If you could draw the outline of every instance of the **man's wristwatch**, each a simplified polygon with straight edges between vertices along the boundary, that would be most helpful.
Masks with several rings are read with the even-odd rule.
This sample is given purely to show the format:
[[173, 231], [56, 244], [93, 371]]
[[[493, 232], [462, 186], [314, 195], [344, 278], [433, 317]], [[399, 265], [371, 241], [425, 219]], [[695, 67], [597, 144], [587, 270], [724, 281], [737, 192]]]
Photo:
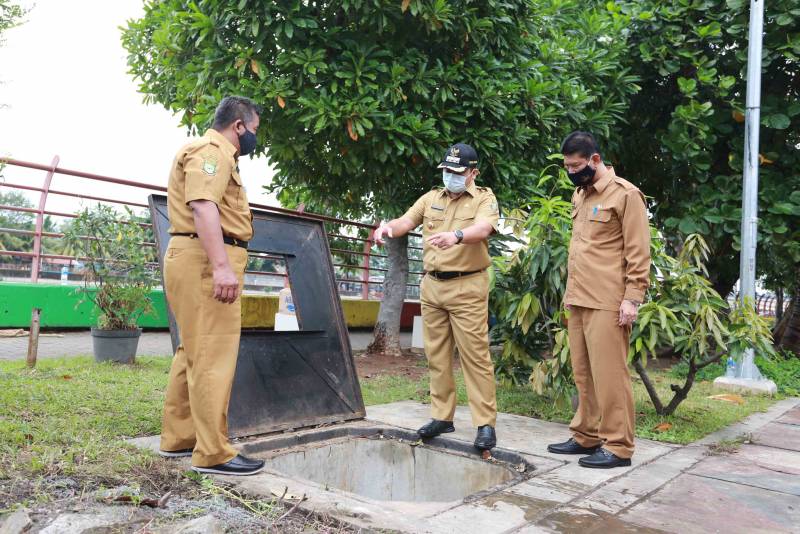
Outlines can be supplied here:
[[462, 241], [464, 237], [464, 236], [463, 232], [459, 229], [457, 230], [455, 230], [454, 233], [457, 239], [456, 244], [460, 244]]

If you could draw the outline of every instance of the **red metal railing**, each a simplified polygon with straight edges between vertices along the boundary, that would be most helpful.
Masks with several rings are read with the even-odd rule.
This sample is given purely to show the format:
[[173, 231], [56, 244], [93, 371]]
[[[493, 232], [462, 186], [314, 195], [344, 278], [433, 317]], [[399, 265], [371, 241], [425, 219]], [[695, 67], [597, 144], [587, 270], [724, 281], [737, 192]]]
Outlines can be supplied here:
[[[0, 181], [0, 188], [39, 192], [38, 208], [0, 204], [0, 211], [36, 214], [34, 229], [0, 228], [0, 233], [33, 237], [31, 250], [5, 250], [0, 247], [0, 256], [30, 259], [30, 281], [37, 282], [41, 279], [43, 260], [67, 260], [71, 263], [85, 259], [67, 254], [46, 253], [43, 248], [43, 238], [61, 239], [65, 234], [58, 232], [44, 231], [45, 217], [76, 218], [76, 213], [47, 210], [48, 199], [53, 196], [60, 196], [144, 209], [148, 208], [147, 204], [128, 199], [112, 198], [55, 188], [51, 187], [56, 176], [67, 176], [75, 179], [136, 188], [148, 192], [166, 192], [166, 187], [68, 169], [59, 166], [60, 158], [56, 155], [49, 165], [11, 159], [1, 160], [6, 166], [4, 174], [9, 175], [15, 169], [42, 170], [45, 174], [41, 187], [13, 180], [13, 176], [7, 181]], [[371, 297], [370, 287], [381, 287], [386, 269], [372, 264], [374, 260], [381, 261], [388, 256], [373, 251], [374, 245], [371, 236], [376, 224], [341, 219], [329, 216], [254, 203], [250, 203], [252, 208], [290, 215], [300, 215], [318, 220], [333, 228], [328, 234], [334, 263], [341, 292], [347, 293], [346, 286], [350, 284], [361, 286], [358, 292], [363, 300]], [[419, 239], [418, 234], [412, 234], [412, 241], [409, 245], [409, 261], [421, 268], [421, 248], [415, 241]], [[411, 269], [408, 287], [409, 297], [417, 297], [419, 288], [418, 277], [422, 275], [422, 271]], [[274, 271], [247, 270], [248, 274], [286, 277], [286, 272]], [[251, 254], [252, 258], [281, 261], [283, 257], [257, 253]], [[154, 247], [155, 243], [142, 243], [143, 246]], [[354, 244], [352, 249], [341, 247], [350, 243]], [[352, 258], [360, 258], [359, 263], [352, 263]], [[361, 273], [356, 279], [350, 275], [357, 272]], [[152, 227], [147, 223], [138, 223], [144, 227]], [[380, 297], [379, 290], [375, 296]]]

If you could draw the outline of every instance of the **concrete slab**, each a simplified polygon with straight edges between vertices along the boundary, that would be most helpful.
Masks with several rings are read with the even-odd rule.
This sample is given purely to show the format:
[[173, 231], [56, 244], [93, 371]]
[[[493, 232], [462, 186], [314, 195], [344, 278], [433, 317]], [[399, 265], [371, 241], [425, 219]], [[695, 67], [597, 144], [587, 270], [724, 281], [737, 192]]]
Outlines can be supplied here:
[[444, 534], [462, 534], [466, 532], [499, 533], [521, 527], [531, 521], [541, 509], [548, 506], [544, 503], [538, 503], [534, 500], [508, 493], [500, 493], [475, 503], [457, 507], [429, 518], [426, 525], [431, 531]]
[[737, 453], [726, 455], [708, 457], [701, 462], [691, 471], [692, 475], [716, 479], [756, 487], [800, 497], [800, 453], [791, 451], [751, 445], [745, 445]]
[[777, 533], [795, 532], [800, 520], [800, 497], [699, 476], [682, 475], [650, 497], [619, 516], [624, 522], [683, 534], [715, 532], [734, 533], [773, 532]]
[[[796, 449], [800, 444], [800, 425], [772, 422], [779, 418], [790, 420], [800, 408], [800, 399], [787, 399], [710, 438], [709, 443], [752, 433], [756, 444], [743, 446], [737, 454], [708, 457], [705, 445], [678, 447], [637, 439], [637, 451], [631, 468], [604, 470], [585, 469], [576, 465], [579, 457], [547, 454], [545, 445], [568, 437], [568, 426], [509, 414], [498, 414], [497, 428], [500, 447], [519, 454], [536, 469], [522, 477], [471, 496], [443, 502], [413, 502], [376, 499], [330, 487], [315, 475], [327, 468], [323, 454], [309, 475], [298, 470], [293, 478], [278, 470], [280, 462], [254, 477], [218, 477], [248, 494], [269, 498], [287, 488], [290, 494], [310, 496], [300, 509], [327, 514], [366, 529], [388, 529], [425, 534], [479, 532], [486, 534], [509, 532], [537, 534], [544, 532], [719, 532], [787, 531], [800, 520], [800, 453]], [[429, 419], [429, 405], [408, 401], [368, 407], [368, 420], [263, 437], [239, 444], [250, 455], [276, 457], [314, 444], [303, 436], [317, 432], [339, 433], [342, 426], [361, 428], [396, 428], [406, 436]], [[467, 407], [458, 407], [455, 417], [456, 433], [450, 434], [439, 444], [433, 439], [423, 447], [453, 444], [454, 450], [471, 451], [474, 432]], [[458, 461], [445, 458], [438, 463], [451, 465], [452, 477], [441, 476], [444, 483], [464, 473]], [[370, 451], [350, 456], [341, 456], [336, 464], [364, 462]], [[134, 439], [135, 444], [157, 450], [158, 437]], [[373, 473], [385, 483], [390, 477]], [[189, 467], [189, 460], [180, 460], [182, 466]]]
[[740, 392], [760, 394], [773, 395], [777, 394], [777, 385], [771, 380], [757, 380], [727, 377], [722, 376], [716, 378], [713, 382], [715, 389]]
[[781, 417], [777, 419], [777, 422], [785, 424], [800, 425], [800, 408], [795, 408], [788, 411]]
[[[496, 428], [498, 439], [498, 446], [554, 460], [560, 463], [575, 463], [580, 456], [561, 455], [548, 453], [547, 444], [564, 441], [569, 438], [571, 434], [566, 424], [545, 421], [523, 416], [502, 413], [497, 416]], [[430, 405], [413, 401], [401, 401], [393, 403], [367, 407], [367, 419], [413, 430], [430, 420]], [[633, 468], [675, 448], [676, 446], [643, 439], [636, 439], [636, 452], [633, 459]], [[476, 428], [472, 425], [469, 407], [459, 406], [456, 410], [454, 421], [456, 432], [447, 436], [471, 442], [475, 439]], [[613, 470], [613, 476], [619, 475], [622, 470]], [[581, 468], [583, 472], [591, 470]]]
[[630, 506], [688, 470], [706, 457], [706, 447], [688, 446], [670, 452], [632, 471], [625, 476], [617, 478], [591, 491], [581, 498], [574, 500], [571, 504], [584, 508], [589, 508], [612, 513], [616, 513]]
[[779, 423], [771, 423], [766, 425], [752, 435], [752, 439], [754, 443], [759, 445], [795, 451], [800, 451], [800, 426], [791, 425], [787, 425]]

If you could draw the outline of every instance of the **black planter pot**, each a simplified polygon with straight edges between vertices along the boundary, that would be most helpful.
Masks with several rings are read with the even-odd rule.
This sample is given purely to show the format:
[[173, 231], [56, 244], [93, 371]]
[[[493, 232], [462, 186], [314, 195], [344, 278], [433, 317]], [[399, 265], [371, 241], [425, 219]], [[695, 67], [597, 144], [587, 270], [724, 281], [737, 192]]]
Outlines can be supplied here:
[[134, 330], [105, 330], [94, 328], [91, 329], [94, 357], [96, 362], [100, 362], [111, 361], [119, 363], [134, 363], [139, 339], [142, 329], [138, 328]]

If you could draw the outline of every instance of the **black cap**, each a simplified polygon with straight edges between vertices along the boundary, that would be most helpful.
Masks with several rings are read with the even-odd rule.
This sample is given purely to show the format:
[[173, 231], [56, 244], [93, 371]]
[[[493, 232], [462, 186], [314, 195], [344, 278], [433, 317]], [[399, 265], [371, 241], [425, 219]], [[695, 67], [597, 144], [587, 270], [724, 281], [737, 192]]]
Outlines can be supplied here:
[[447, 151], [441, 163], [437, 168], [447, 168], [456, 172], [463, 172], [468, 168], [476, 168], [478, 163], [478, 155], [474, 148], [469, 145], [462, 143], [458, 143], [451, 146]]

